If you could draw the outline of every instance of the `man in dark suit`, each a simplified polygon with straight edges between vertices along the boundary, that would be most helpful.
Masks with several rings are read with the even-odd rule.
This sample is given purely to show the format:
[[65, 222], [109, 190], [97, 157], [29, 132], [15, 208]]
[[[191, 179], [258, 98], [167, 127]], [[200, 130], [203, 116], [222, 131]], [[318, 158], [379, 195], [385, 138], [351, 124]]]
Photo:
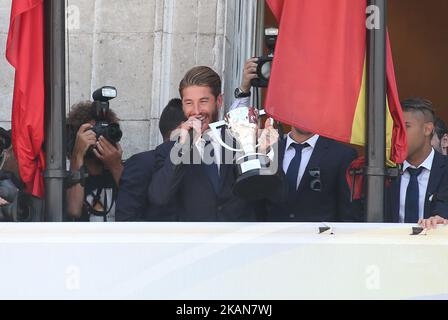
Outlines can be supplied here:
[[[177, 221], [177, 214], [174, 206], [158, 206], [150, 203], [147, 196], [147, 192], [153, 173], [155, 165], [155, 150], [141, 153], [135, 155], [125, 162], [124, 169], [120, 182], [120, 186], [117, 199], [116, 216], [116, 221]], [[171, 133], [174, 130], [185, 120], [182, 108], [182, 101], [179, 99], [172, 99], [165, 108], [161, 115], [159, 126], [164, 141], [169, 141]]]
[[266, 221], [285, 222], [357, 222], [363, 219], [360, 212], [355, 209], [350, 200], [350, 193], [346, 178], [346, 171], [350, 164], [357, 156], [356, 150], [327, 138], [295, 128], [279, 143], [279, 164], [286, 175], [289, 190], [287, 199], [279, 204], [268, 201]]
[[[337, 142], [296, 128], [291, 131], [287, 138], [280, 141], [278, 148], [278, 163], [288, 182], [288, 197], [276, 197], [275, 203], [271, 200], [266, 200], [266, 212], [264, 217], [265, 221], [284, 222], [357, 222], [363, 220], [359, 204], [353, 205], [350, 200], [350, 192], [346, 180], [346, 171], [352, 161], [356, 158], [357, 154], [355, 150]], [[248, 107], [252, 79], [257, 78], [256, 70], [257, 70], [256, 58], [247, 60], [244, 68], [241, 86], [236, 90], [236, 100], [231, 108]]]
[[435, 116], [431, 102], [420, 98], [413, 98], [402, 102], [407, 133], [408, 143], [408, 156], [403, 166], [403, 175], [398, 179], [392, 181], [386, 194], [386, 214], [385, 218], [386, 222], [403, 223], [418, 223], [425, 225], [424, 219], [438, 218], [448, 218], [448, 167], [447, 158], [433, 149], [431, 142], [434, 131]]
[[[218, 74], [208, 67], [196, 67], [189, 71], [181, 82], [179, 88], [185, 115], [188, 120], [182, 125], [178, 141], [167, 143], [157, 149], [157, 170], [153, 177], [148, 194], [151, 203], [162, 205], [169, 203], [177, 203], [179, 207], [179, 221], [224, 222], [246, 222], [258, 220], [258, 215], [262, 209], [259, 202], [251, 201], [236, 197], [231, 191], [237, 175], [234, 165], [225, 160], [230, 158], [212, 135], [207, 139], [203, 134], [209, 129], [209, 124], [218, 120], [218, 114], [222, 105], [221, 80]], [[190, 146], [190, 132], [193, 139], [191, 148], [187, 148], [187, 154], [185, 154], [185, 145]], [[179, 158], [186, 159], [191, 161], [179, 161]]]

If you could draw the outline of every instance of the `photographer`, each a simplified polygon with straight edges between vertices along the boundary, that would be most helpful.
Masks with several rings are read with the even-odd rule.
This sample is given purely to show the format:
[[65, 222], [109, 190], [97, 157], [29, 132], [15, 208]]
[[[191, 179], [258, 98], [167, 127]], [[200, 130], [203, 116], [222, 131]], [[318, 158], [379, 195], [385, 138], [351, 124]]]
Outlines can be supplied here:
[[235, 108], [242, 107], [248, 107], [250, 104], [250, 99], [252, 86], [251, 82], [259, 77], [257, 73], [258, 63], [258, 58], [254, 57], [256, 58], [251, 58], [246, 61], [244, 66], [243, 73], [242, 81], [240, 87], [236, 88], [235, 93], [235, 97], [236, 99], [232, 105], [231, 104], [230, 110], [234, 110]]
[[17, 210], [20, 182], [16, 177], [14, 173], [17, 165], [13, 156], [12, 158], [11, 137], [10, 131], [0, 128], [0, 221], [17, 221]]
[[[5, 157], [6, 149], [9, 148], [10, 144], [10, 138], [8, 132], [2, 128], [0, 128], [0, 178], [3, 174], [3, 168]], [[6, 195], [0, 192], [0, 208], [9, 204], [9, 202], [2, 197], [6, 197]]]
[[[119, 182], [123, 171], [122, 158], [123, 152], [119, 143], [115, 142], [101, 134], [96, 134], [98, 121], [94, 111], [94, 102], [81, 102], [73, 107], [67, 122], [73, 137], [70, 144], [70, 171], [75, 176], [82, 177], [87, 173], [88, 177], [85, 181], [81, 178], [79, 182], [67, 190], [67, 210], [70, 217], [84, 221], [115, 221], [115, 200], [117, 195]], [[118, 118], [112, 110], [107, 110], [101, 123], [118, 124]], [[121, 139], [121, 130], [119, 137]]]

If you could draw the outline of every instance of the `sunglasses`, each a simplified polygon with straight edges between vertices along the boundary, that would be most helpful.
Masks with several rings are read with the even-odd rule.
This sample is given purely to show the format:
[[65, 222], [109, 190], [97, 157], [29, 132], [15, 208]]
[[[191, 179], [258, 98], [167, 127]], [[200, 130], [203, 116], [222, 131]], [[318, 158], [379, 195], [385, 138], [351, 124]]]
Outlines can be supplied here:
[[309, 172], [310, 176], [313, 178], [311, 182], [310, 183], [310, 189], [313, 191], [318, 192], [322, 192], [322, 188], [321, 177], [320, 168], [312, 168], [314, 169], [310, 169]]

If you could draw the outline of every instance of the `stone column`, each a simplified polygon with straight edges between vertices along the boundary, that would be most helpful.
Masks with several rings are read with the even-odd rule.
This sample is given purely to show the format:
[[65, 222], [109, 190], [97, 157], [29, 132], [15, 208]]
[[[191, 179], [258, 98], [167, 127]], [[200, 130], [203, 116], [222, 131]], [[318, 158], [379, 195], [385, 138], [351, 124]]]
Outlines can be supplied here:
[[234, 100], [234, 89], [240, 86], [242, 78], [243, 67], [247, 59], [257, 55], [257, 32], [256, 28], [257, 24], [257, 5], [260, 0], [226, 0], [225, 27], [226, 25], [225, 34], [224, 68], [223, 72], [224, 84], [224, 98], [227, 108], [231, 105]]
[[7, 61], [5, 57], [5, 52], [8, 34], [10, 13], [11, 0], [0, 0], [0, 126], [6, 129], [10, 129], [11, 113], [14, 82], [14, 70]]

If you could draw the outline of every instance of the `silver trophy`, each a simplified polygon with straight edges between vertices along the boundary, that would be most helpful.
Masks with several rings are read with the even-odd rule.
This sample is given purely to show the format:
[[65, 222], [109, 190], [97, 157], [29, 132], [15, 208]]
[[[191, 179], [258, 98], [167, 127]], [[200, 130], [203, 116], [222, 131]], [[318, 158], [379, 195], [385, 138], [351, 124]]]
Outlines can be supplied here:
[[[271, 194], [275, 189], [280, 187], [281, 181], [269, 157], [265, 154], [257, 152], [259, 145], [257, 144], [258, 136], [258, 123], [260, 115], [264, 115], [264, 111], [259, 112], [256, 108], [250, 107], [239, 107], [226, 114], [223, 121], [212, 123], [209, 126], [215, 139], [226, 149], [236, 153], [235, 162], [237, 166], [238, 177], [235, 183], [233, 190], [234, 194], [241, 197], [252, 200], [263, 198]], [[223, 141], [221, 136], [223, 128], [227, 131], [229, 136], [236, 142], [236, 147], [232, 147]]]

